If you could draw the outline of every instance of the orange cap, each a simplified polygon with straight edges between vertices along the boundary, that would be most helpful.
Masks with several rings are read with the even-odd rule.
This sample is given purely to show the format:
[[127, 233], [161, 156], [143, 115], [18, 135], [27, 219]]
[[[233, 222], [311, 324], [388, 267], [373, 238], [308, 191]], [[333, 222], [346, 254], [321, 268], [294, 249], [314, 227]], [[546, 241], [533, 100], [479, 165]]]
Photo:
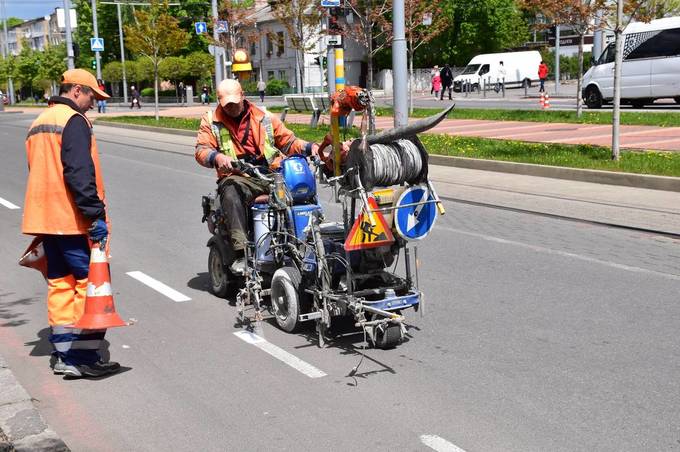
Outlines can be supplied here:
[[221, 81], [217, 88], [217, 92], [220, 105], [224, 107], [229, 103], [238, 103], [242, 100], [243, 96], [243, 91], [241, 86], [238, 80], [230, 79], [226, 79]]
[[96, 78], [89, 72], [83, 69], [74, 69], [63, 72], [61, 84], [75, 84], [88, 87], [94, 92], [96, 99], [101, 100], [108, 99], [110, 96], [99, 89]]

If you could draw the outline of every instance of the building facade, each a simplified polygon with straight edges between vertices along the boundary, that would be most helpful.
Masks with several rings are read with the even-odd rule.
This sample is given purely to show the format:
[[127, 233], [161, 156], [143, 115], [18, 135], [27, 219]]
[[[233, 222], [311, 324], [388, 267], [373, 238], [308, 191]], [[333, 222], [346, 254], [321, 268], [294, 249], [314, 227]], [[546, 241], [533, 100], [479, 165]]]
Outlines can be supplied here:
[[[26, 21], [8, 29], [8, 34], [7, 47], [11, 55], [18, 55], [25, 44], [34, 50], [42, 51], [50, 45], [57, 45], [65, 41], [65, 31], [64, 8], [56, 8], [50, 15]], [[76, 14], [76, 10], [71, 8], [70, 20], [72, 29], [77, 28]], [[0, 42], [4, 49], [5, 41], [5, 37], [4, 33], [0, 33]]]

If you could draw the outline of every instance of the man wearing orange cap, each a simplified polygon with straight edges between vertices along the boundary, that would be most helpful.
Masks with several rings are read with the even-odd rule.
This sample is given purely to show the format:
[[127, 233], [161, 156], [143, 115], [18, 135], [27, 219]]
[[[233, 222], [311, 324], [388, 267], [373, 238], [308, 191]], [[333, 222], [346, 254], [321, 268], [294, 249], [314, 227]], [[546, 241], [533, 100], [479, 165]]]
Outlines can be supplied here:
[[41, 237], [47, 260], [48, 293], [47, 297], [48, 319], [52, 332], [50, 338], [56, 357], [54, 373], [74, 377], [96, 377], [115, 372], [121, 367], [117, 362], [101, 362], [99, 349], [106, 330], [83, 330], [71, 328], [83, 314], [89, 269], [90, 247], [88, 240], [95, 243], [107, 241], [108, 231], [104, 189], [97, 148], [91, 124], [84, 114], [94, 107], [95, 101], [110, 98], [107, 94], [101, 91], [94, 76], [83, 69], [73, 69], [63, 73], [58, 96], [50, 97], [49, 106], [32, 124], [27, 135], [26, 146], [29, 170], [22, 227], [22, 233]]
[[216, 168], [222, 209], [230, 237], [232, 247], [235, 252], [235, 259], [231, 266], [232, 271], [238, 274], [243, 272], [245, 267], [244, 251], [247, 240], [246, 208], [249, 203], [258, 196], [269, 192], [268, 182], [242, 175], [231, 168], [231, 161], [242, 160], [258, 166], [278, 167], [281, 159], [289, 154], [302, 153], [309, 155], [318, 155], [318, 145], [298, 139], [279, 119], [246, 100], [240, 84], [237, 80], [224, 79], [217, 88], [218, 105], [215, 111], [210, 111], [203, 115], [197, 138], [195, 157], [198, 163], [207, 168]]

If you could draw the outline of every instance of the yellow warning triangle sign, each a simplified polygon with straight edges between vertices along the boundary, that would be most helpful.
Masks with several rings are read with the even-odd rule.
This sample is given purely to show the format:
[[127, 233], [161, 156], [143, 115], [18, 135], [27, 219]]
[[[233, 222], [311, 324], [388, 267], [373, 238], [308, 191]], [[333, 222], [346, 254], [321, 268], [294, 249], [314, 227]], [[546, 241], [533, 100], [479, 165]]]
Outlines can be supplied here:
[[371, 248], [388, 245], [394, 242], [394, 236], [383, 215], [377, 210], [378, 206], [376, 201], [373, 197], [369, 197], [368, 202], [371, 212], [369, 213], [363, 210], [355, 221], [344, 245], [346, 251], [351, 251], [360, 249]]

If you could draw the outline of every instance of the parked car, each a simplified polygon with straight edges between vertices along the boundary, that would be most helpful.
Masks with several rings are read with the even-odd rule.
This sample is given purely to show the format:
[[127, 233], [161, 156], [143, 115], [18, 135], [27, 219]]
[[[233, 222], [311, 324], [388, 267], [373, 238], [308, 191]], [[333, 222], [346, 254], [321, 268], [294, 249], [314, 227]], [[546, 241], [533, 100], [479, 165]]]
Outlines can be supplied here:
[[[623, 33], [623, 63], [621, 69], [621, 102], [630, 104], [637, 108], [641, 108], [659, 98], [672, 98], [680, 104], [680, 29], [680, 17], [670, 17], [651, 21], [647, 23], [631, 23]], [[589, 108], [600, 108], [603, 104], [613, 101], [615, 42], [608, 45], [583, 77], [582, 99]]]
[[501, 77], [499, 73], [500, 64], [501, 60], [505, 69], [505, 87], [520, 86], [531, 86], [531, 82], [538, 82], [538, 67], [542, 59], [539, 51], [523, 51], [519, 52], [484, 54], [475, 56], [468, 64], [461, 74], [455, 77], [453, 87], [454, 91], [461, 92], [463, 83], [469, 82], [472, 90], [476, 91], [480, 89], [484, 83], [490, 82], [492, 85], [498, 82]]

